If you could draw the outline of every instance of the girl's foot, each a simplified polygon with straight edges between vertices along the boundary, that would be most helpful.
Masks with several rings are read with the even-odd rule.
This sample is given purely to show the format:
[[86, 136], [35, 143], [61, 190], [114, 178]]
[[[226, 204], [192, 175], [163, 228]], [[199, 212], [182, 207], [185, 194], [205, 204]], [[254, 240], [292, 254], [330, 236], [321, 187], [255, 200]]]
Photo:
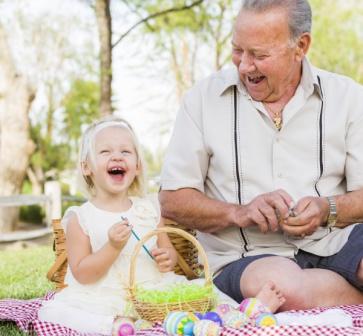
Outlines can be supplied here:
[[285, 299], [280, 291], [275, 285], [273, 282], [269, 281], [263, 286], [259, 292], [256, 297], [258, 299], [265, 305], [269, 308], [272, 313], [275, 313], [285, 301]]

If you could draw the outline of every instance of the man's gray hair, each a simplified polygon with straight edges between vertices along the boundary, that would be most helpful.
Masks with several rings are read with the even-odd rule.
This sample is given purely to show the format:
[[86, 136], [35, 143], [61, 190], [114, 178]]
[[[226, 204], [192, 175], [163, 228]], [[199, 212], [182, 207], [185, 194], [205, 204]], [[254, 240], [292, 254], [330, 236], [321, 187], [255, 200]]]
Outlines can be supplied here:
[[312, 13], [310, 3], [306, 0], [243, 0], [242, 3], [241, 10], [250, 10], [256, 12], [262, 12], [269, 9], [276, 8], [285, 8], [288, 10], [289, 24], [290, 33], [293, 40], [295, 40], [302, 34], [307, 32], [311, 33], [312, 19]]

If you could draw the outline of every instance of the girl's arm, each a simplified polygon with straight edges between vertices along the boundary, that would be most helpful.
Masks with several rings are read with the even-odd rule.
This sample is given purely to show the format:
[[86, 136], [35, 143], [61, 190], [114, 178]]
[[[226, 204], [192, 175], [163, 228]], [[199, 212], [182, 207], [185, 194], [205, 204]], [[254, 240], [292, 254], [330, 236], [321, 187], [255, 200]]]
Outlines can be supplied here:
[[91, 247], [89, 237], [84, 233], [79, 224], [77, 216], [75, 215], [70, 218], [66, 233], [66, 244], [69, 264], [73, 275], [78, 282], [85, 284], [94, 283], [106, 274], [111, 266], [117, 258], [120, 252], [125, 245], [131, 233], [131, 227], [126, 226], [124, 222], [120, 223], [114, 224], [109, 231], [109, 241], [99, 250], [93, 253]]
[[[153, 249], [152, 253], [158, 265], [159, 270], [162, 272], [167, 272], [172, 271], [177, 263], [177, 253], [167, 234], [165, 233], [159, 233], [157, 239], [157, 248]], [[161, 218], [159, 224], [156, 226], [159, 228], [164, 227], [164, 218]]]

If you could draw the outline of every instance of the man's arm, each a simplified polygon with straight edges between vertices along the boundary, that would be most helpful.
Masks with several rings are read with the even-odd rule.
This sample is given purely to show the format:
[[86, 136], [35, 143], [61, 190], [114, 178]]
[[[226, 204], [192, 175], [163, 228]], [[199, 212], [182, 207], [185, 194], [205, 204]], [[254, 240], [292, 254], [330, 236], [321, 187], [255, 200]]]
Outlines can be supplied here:
[[336, 227], [344, 227], [353, 223], [358, 223], [356, 222], [363, 223], [363, 188], [358, 190], [354, 191], [341, 195], [335, 197], [337, 208], [337, 222]]
[[185, 188], [172, 191], [162, 190], [159, 194], [159, 198], [162, 216], [173, 220], [190, 228], [197, 229], [204, 232], [214, 232], [232, 226], [244, 228], [253, 225], [258, 225], [261, 232], [274, 231], [278, 230], [278, 216], [287, 217], [289, 210], [289, 205], [292, 201], [291, 197], [283, 190], [278, 190], [258, 196], [249, 203], [245, 205], [239, 205], [211, 199], [199, 191], [191, 188]]
[[190, 228], [197, 229], [204, 232], [213, 232], [218, 231], [229, 226], [233, 226], [235, 222], [234, 217], [238, 206], [209, 198], [199, 191], [191, 188], [185, 188], [173, 191], [160, 191], [159, 195], [159, 199], [161, 207], [161, 213], [163, 217], [168, 218], [177, 222]]

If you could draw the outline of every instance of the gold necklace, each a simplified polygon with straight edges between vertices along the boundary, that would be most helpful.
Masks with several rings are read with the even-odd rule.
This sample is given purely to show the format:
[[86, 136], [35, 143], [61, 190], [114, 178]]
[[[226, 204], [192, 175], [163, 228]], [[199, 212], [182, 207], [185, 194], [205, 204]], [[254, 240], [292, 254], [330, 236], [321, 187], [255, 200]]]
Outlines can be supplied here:
[[282, 127], [282, 114], [276, 113], [276, 114], [273, 112], [272, 111], [273, 115], [272, 119], [274, 124], [278, 131], [280, 131]]
[[274, 124], [278, 131], [280, 131], [282, 127], [282, 109], [280, 112], [276, 112], [271, 109], [271, 107], [269, 107], [265, 104], [266, 109], [272, 114], [272, 118], [271, 118]]

